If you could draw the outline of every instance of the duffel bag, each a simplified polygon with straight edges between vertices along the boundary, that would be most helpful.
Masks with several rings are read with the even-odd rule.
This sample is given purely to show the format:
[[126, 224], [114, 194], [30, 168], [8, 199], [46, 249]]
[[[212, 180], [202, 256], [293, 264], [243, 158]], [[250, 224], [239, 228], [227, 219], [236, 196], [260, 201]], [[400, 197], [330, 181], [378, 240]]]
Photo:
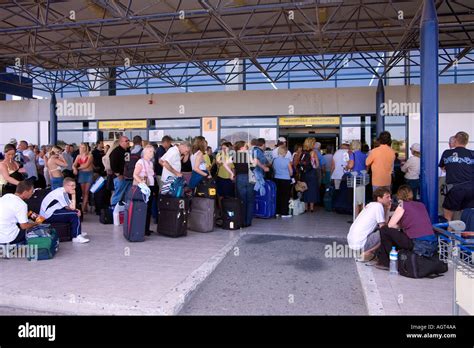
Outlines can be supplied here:
[[439, 276], [443, 273], [447, 272], [448, 268], [447, 264], [440, 260], [438, 253], [433, 254], [431, 257], [421, 256], [417, 254], [412, 251], [406, 250], [400, 250], [398, 254], [398, 270], [400, 275], [411, 278], [434, 278]]
[[27, 231], [26, 236], [27, 243], [28, 247], [35, 250], [35, 252], [29, 254], [28, 260], [43, 260], [52, 259], [58, 251], [59, 247], [59, 239], [55, 230], [46, 224], [38, 225]]

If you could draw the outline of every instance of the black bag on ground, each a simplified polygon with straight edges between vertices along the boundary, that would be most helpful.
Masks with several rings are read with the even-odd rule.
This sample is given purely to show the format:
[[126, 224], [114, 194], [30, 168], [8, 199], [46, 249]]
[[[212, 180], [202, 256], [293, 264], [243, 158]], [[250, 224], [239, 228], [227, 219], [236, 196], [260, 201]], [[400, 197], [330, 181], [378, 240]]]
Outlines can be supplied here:
[[191, 207], [189, 215], [188, 228], [193, 231], [200, 232], [212, 232], [214, 228], [215, 212], [215, 200], [207, 198], [194, 197], [191, 202]]
[[432, 257], [421, 256], [411, 251], [407, 250], [400, 250], [398, 253], [398, 270], [400, 275], [411, 278], [423, 278], [427, 277], [432, 278], [436, 277], [443, 273], [447, 272], [448, 268], [447, 264], [439, 259], [439, 254], [435, 253]]
[[196, 197], [205, 198], [215, 199], [217, 195], [217, 190], [216, 181], [213, 179], [209, 179], [205, 178], [197, 185], [196, 189], [195, 194]]
[[68, 223], [51, 223], [51, 228], [55, 229], [60, 242], [68, 242], [72, 240], [71, 231], [71, 225]]
[[145, 239], [145, 233], [147, 213], [147, 202], [144, 201], [143, 196], [139, 187], [133, 185], [128, 194], [127, 201], [125, 205], [124, 217], [123, 232], [124, 236], [128, 241], [133, 242], [143, 242]]
[[339, 190], [335, 190], [334, 193], [333, 204], [333, 208], [336, 213], [340, 214], [353, 215], [353, 188], [348, 188], [347, 183], [347, 179], [351, 175], [346, 173], [342, 177]]
[[187, 196], [182, 198], [169, 196], [161, 195], [158, 202], [158, 219], [157, 232], [160, 234], [171, 237], [187, 236], [187, 229], [190, 204], [190, 200]]
[[93, 201], [96, 213], [100, 214], [101, 210], [108, 207], [109, 206], [110, 196], [110, 192], [106, 190], [105, 185], [100, 188], [94, 193], [92, 194], [93, 196]]
[[100, 216], [99, 220], [101, 224], [113, 224], [113, 211], [108, 207], [107, 207], [100, 210]]
[[229, 197], [222, 200], [222, 215], [221, 213], [222, 221], [222, 228], [228, 230], [234, 230], [242, 228], [244, 223], [243, 218], [243, 202], [238, 198], [233, 198]]
[[35, 189], [32, 196], [27, 200], [25, 201], [27, 205], [29, 211], [32, 211], [38, 214], [40, 213], [41, 205], [42, 202], [46, 195], [52, 191], [49, 189]]

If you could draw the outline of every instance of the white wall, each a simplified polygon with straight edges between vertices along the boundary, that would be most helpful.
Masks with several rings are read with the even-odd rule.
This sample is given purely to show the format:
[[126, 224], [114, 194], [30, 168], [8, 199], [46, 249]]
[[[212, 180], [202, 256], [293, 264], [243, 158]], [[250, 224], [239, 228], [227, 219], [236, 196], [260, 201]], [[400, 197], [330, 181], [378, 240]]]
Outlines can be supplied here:
[[15, 138], [18, 142], [24, 140], [29, 143], [38, 144], [38, 122], [17, 122], [13, 123], [1, 123], [0, 128], [0, 151], [3, 152], [4, 145], [8, 143], [11, 138]]

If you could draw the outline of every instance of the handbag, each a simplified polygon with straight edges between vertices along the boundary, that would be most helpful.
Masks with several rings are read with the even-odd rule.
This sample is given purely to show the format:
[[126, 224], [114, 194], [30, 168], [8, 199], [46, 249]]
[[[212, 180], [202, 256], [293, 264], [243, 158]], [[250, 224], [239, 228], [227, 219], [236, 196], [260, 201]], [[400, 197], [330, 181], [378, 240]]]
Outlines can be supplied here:
[[295, 185], [295, 190], [298, 192], [305, 192], [307, 189], [308, 191], [308, 187], [306, 183], [302, 181], [298, 181]]

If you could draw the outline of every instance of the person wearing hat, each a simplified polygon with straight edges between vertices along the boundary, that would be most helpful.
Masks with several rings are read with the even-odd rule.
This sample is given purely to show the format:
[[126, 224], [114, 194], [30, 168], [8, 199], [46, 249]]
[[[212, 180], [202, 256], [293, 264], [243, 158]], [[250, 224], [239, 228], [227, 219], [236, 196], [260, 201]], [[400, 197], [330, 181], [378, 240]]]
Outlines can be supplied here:
[[417, 199], [419, 191], [420, 183], [419, 176], [420, 178], [420, 162], [421, 148], [419, 143], [414, 143], [410, 148], [412, 156], [409, 158], [401, 168], [401, 169], [405, 174], [405, 180], [407, 184], [411, 187], [415, 200]]
[[[282, 146], [287, 147], [287, 143], [286, 138], [282, 137], [279, 137], [277, 142], [277, 146], [272, 150], [272, 159], [274, 160], [279, 157], [279, 148]], [[292, 155], [290, 151], [288, 149], [285, 157], [291, 161], [292, 159]]]

